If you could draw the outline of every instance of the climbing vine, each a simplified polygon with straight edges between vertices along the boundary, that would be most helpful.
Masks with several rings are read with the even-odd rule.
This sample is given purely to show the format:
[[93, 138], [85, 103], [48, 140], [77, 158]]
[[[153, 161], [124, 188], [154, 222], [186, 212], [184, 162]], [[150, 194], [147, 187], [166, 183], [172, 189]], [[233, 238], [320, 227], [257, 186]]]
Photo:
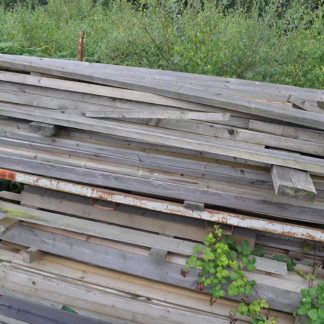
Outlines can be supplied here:
[[[193, 250], [193, 254], [186, 262], [185, 269], [181, 271], [183, 276], [186, 276], [190, 268], [199, 270], [199, 279], [197, 285], [197, 289], [201, 290], [206, 289], [208, 294], [211, 296], [210, 301], [212, 305], [218, 297], [224, 297], [226, 293], [230, 296], [240, 296], [241, 301], [237, 309], [234, 309], [230, 314], [231, 324], [237, 321], [236, 316], [238, 313], [250, 317], [253, 324], [276, 323], [275, 319], [271, 317], [266, 300], [260, 298], [258, 293], [255, 288], [256, 282], [248, 279], [243, 270], [256, 271], [255, 263], [256, 259], [250, 254], [263, 254], [259, 246], [256, 252], [251, 250], [247, 241], [245, 241], [240, 245], [236, 244], [230, 236], [224, 235], [222, 230], [216, 224], [213, 231], [207, 235], [204, 241], [204, 247], [200, 244], [196, 245]], [[259, 298], [249, 303], [248, 297], [253, 292]]]

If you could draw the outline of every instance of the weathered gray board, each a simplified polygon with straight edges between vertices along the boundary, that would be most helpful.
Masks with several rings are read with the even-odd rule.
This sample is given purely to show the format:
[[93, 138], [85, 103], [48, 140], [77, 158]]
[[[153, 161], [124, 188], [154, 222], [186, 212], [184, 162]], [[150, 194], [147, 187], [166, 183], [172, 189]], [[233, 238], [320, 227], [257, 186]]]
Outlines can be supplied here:
[[324, 129], [324, 115], [301, 111], [292, 108], [288, 108], [283, 110], [281, 106], [263, 103], [241, 98], [226, 96], [215, 92], [202, 86], [178, 83], [176, 87], [173, 82], [157, 79], [152, 80], [139, 75], [139, 69], [121, 67], [117, 66], [92, 63], [76, 62], [28, 57], [2, 56], [0, 58], [0, 66], [22, 69], [29, 71], [45, 73], [76, 79], [118, 87], [148, 92], [168, 97], [211, 105], [247, 113], [251, 113], [273, 119], [276, 119], [320, 129]]
[[311, 178], [308, 172], [280, 166], [273, 166], [271, 172], [273, 180], [274, 187], [277, 195], [279, 195], [291, 198], [295, 198], [299, 200], [310, 201], [314, 201], [316, 196], [316, 190], [313, 183]]
[[98, 285], [93, 285], [85, 283], [79, 280], [68, 280], [63, 276], [56, 274], [54, 276], [47, 272], [33, 271], [25, 267], [16, 267], [9, 263], [2, 263], [0, 266], [0, 278], [1, 292], [13, 295], [20, 294], [18, 295], [33, 299], [39, 302], [43, 302], [44, 298], [55, 304], [61, 302], [88, 314], [114, 324], [142, 323], [163, 324], [165, 323], [176, 324], [183, 322], [190, 324], [202, 323], [211, 324], [217, 323], [224, 324], [228, 323], [228, 316], [220, 315], [207, 312], [202, 312], [188, 307], [174, 306], [172, 304], [160, 302], [158, 300], [138, 299], [136, 295], [119, 292], [115, 290], [111, 291], [104, 289]]
[[[46, 210], [51, 211], [78, 216], [91, 219], [103, 221], [110, 223], [139, 229], [162, 234], [176, 237], [189, 239], [193, 241], [203, 241], [208, 232], [207, 223], [201, 220], [158, 212], [148, 210], [124, 205], [117, 205], [114, 210], [105, 210], [97, 208], [91, 205], [91, 199], [89, 198], [30, 186], [24, 186], [21, 199], [22, 203], [31, 207], [38, 208], [42, 206], [46, 206]], [[99, 206], [109, 207], [110, 204], [98, 201]]]
[[[75, 157], [94, 158], [99, 161], [104, 161], [161, 171], [170, 172], [196, 177], [206, 178], [212, 180], [225, 181], [229, 182], [253, 185], [258, 187], [273, 188], [272, 180], [269, 172], [248, 169], [243, 166], [239, 167], [230, 166], [208, 162], [198, 161], [159, 154], [155, 154], [112, 147], [79, 141], [71, 140], [63, 138], [49, 138], [28, 133], [4, 131], [0, 130], [0, 134], [9, 137], [0, 137], [0, 144], [13, 148], [23, 148], [26, 150], [34, 152], [48, 152], [62, 154], [67, 154]], [[23, 139], [18, 140], [14, 138]]]
[[[267, 98], [271, 100], [278, 100], [287, 101], [290, 94], [291, 95], [299, 95], [306, 99], [314, 99], [318, 100], [324, 96], [324, 91], [313, 89], [284, 85], [261, 82], [211, 76], [163, 70], [155, 70], [143, 68], [127, 67], [126, 70], [129, 73], [133, 73], [149, 80], [153, 80], [157, 79], [172, 83], [173, 82], [196, 84], [215, 89], [215, 91], [228, 90], [238, 92], [242, 95], [244, 94], [247, 96], [252, 93], [265, 95], [268, 97], [261, 96], [261, 98]], [[23, 61], [26, 57], [21, 56], [1, 55], [1, 63], [4, 64], [16, 59]], [[123, 67], [111, 65], [104, 65], [104, 66], [117, 69], [120, 73]], [[26, 65], [22, 66], [18, 66], [13, 67], [19, 70], [23, 70], [28, 68]], [[44, 59], [32, 58], [36, 62]], [[100, 68], [103, 64], [96, 64], [94, 65]], [[72, 65], [77, 66], [69, 60], [68, 62]], [[55, 60], [60, 63], [63, 60]], [[54, 60], [50, 60], [53, 64]]]
[[[180, 273], [183, 266], [167, 262], [157, 261], [153, 258], [138, 255], [124, 251], [110, 248], [68, 237], [25, 226], [19, 226], [14, 229], [3, 237], [3, 239], [15, 243], [42, 249], [44, 251], [58, 255], [123, 272], [187, 288], [196, 289], [197, 273], [195, 270], [190, 271], [187, 277], [183, 278]], [[271, 308], [288, 312], [294, 312], [299, 303], [300, 297], [299, 291], [303, 288], [307, 286], [307, 283], [295, 281], [291, 281], [283, 278], [272, 277], [252, 272], [248, 274], [250, 280], [256, 280], [257, 284], [257, 289], [262, 298], [266, 298]], [[255, 298], [252, 293], [250, 299]]]
[[168, 145], [176, 147], [219, 154], [272, 164], [285, 166], [324, 174], [324, 160], [306, 156], [297, 156], [288, 152], [283, 152], [273, 151], [245, 144], [238, 143], [228, 140], [212, 139], [206, 136], [202, 136], [198, 135], [163, 129], [156, 129], [147, 126], [123, 123], [124, 122], [95, 120], [87, 118], [64, 115], [50, 111], [44, 112], [39, 109], [31, 108], [25, 109], [15, 105], [10, 105], [0, 104], [0, 114], [11, 117], [18, 118], [47, 123], [55, 125], [82, 129], [92, 131], [94, 128], [96, 131], [125, 138], [130, 138], [156, 144]]
[[274, 195], [270, 195], [274, 198], [270, 200], [253, 196], [247, 196], [243, 194], [235, 194], [230, 192], [200, 188], [196, 186], [161, 181], [153, 179], [138, 178], [131, 176], [106, 172], [94, 171], [90, 169], [86, 169], [32, 160], [11, 156], [0, 156], [0, 167], [2, 168], [42, 175], [49, 177], [54, 177], [72, 181], [107, 187], [115, 188], [138, 192], [141, 192], [164, 196], [185, 200], [191, 200], [221, 206], [250, 211], [264, 215], [270, 215], [276, 217], [286, 218], [322, 224], [324, 220], [323, 215], [323, 208], [313, 203], [309, 205], [305, 202], [297, 204], [295, 200], [290, 204], [286, 202], [280, 202], [280, 197]]

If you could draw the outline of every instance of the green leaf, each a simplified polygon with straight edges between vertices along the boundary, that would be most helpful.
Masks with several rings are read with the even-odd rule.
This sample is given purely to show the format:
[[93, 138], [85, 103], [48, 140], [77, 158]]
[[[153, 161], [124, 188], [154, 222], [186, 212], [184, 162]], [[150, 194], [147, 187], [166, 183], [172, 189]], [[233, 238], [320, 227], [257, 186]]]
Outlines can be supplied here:
[[193, 254], [197, 254], [200, 250], [202, 247], [202, 245], [200, 244], [198, 244], [194, 246], [193, 249]]
[[221, 273], [222, 277], [226, 277], [229, 276], [229, 272], [225, 269], [221, 271]]
[[312, 310], [308, 311], [307, 315], [313, 320], [317, 320], [319, 316], [317, 310], [315, 309], [310, 309]]
[[308, 310], [306, 307], [302, 306], [297, 309], [297, 314], [302, 315], [303, 315], [307, 314]]
[[240, 277], [240, 275], [238, 273], [234, 272], [233, 274], [232, 272], [231, 279], [233, 281], [235, 281], [239, 279]]

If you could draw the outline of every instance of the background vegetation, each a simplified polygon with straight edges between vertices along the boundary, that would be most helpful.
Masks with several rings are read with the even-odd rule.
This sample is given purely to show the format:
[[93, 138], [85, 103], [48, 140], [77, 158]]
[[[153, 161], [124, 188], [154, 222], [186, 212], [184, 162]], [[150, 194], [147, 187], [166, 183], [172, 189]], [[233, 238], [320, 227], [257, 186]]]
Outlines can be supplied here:
[[85, 60], [87, 61], [165, 69], [288, 84], [305, 87], [324, 88], [324, 4], [322, 0], [165, 0], [128, 1], [124, 0], [23, 0], [0, 0], [0, 53], [33, 55], [51, 57], [76, 59], [78, 35], [80, 30], [85, 30]]

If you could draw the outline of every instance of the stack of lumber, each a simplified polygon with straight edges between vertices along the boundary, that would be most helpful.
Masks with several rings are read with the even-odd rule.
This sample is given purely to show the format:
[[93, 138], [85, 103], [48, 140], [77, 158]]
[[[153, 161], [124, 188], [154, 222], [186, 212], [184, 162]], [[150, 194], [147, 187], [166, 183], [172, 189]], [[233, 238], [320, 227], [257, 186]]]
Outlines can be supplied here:
[[[21, 194], [1, 192], [0, 208], [2, 244], [0, 248], [0, 290], [11, 298], [27, 298], [48, 307], [59, 300], [78, 310], [78, 315], [113, 323], [135, 322], [156, 323], [171, 322], [228, 322], [227, 315], [237, 302], [224, 299], [213, 306], [203, 302], [209, 297], [196, 290], [197, 272], [193, 271], [184, 279], [180, 273], [195, 244], [203, 241], [214, 223], [222, 224], [223, 230], [239, 242], [248, 239], [251, 249], [263, 244], [265, 257], [257, 257], [257, 271], [248, 273], [249, 278], [256, 280], [258, 293], [268, 301], [280, 323], [288, 323], [292, 317], [279, 312], [294, 312], [300, 300], [300, 290], [308, 285], [296, 272], [288, 272], [285, 263], [272, 260], [274, 254], [296, 259], [296, 268], [306, 273], [313, 271], [314, 262], [322, 264], [324, 256], [324, 91], [287, 86], [166, 71], [21, 56], [0, 55], [0, 177], [26, 184]], [[15, 300], [23, 308], [29, 306]], [[324, 276], [320, 270], [318, 280]]]

